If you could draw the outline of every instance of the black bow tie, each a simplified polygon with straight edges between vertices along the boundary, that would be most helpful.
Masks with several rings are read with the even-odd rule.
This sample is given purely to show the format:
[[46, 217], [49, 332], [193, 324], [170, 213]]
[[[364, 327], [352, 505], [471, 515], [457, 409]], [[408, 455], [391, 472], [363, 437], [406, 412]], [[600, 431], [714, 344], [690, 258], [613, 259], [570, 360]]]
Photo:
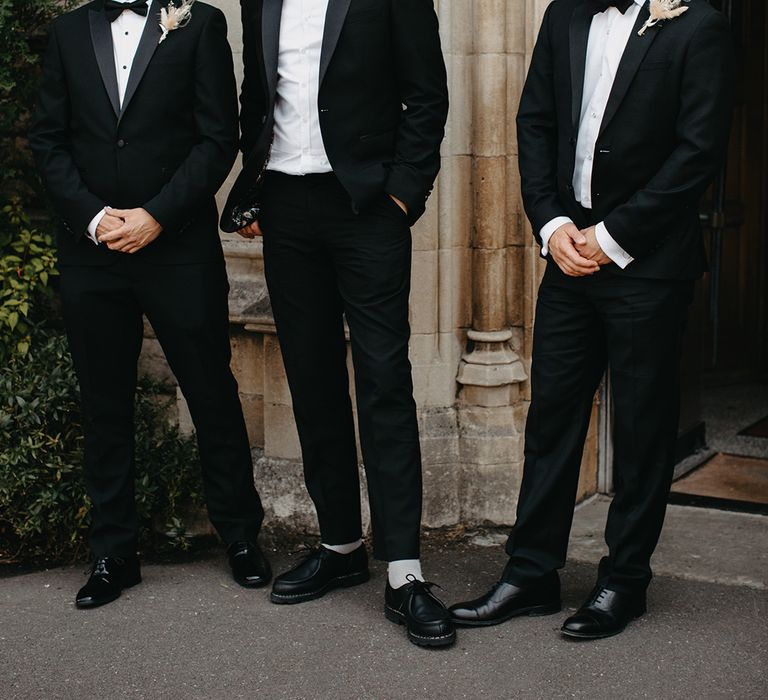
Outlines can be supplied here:
[[592, 0], [595, 7], [595, 13], [606, 11], [609, 7], [616, 7], [623, 15], [634, 4], [635, 0]]
[[142, 16], [146, 17], [148, 13], [148, 6], [146, 0], [135, 0], [132, 2], [117, 2], [117, 0], [105, 0], [104, 5], [104, 9], [107, 17], [110, 22], [114, 22], [125, 10], [130, 10]]

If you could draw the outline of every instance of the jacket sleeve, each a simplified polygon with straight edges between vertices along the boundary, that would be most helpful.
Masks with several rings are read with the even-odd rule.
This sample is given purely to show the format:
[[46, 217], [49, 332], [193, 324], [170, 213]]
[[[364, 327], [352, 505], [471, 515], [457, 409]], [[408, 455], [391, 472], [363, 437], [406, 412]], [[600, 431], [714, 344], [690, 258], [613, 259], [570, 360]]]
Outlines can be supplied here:
[[42, 79], [29, 133], [29, 143], [34, 155], [37, 168], [57, 214], [61, 217], [66, 228], [77, 238], [86, 235], [88, 224], [105, 205], [100, 199], [88, 190], [73, 159], [70, 148], [69, 121], [69, 93], [62, 61], [55, 22], [50, 28], [48, 45], [43, 64]]
[[244, 156], [249, 154], [253, 149], [263, 128], [263, 123], [266, 112], [265, 96], [259, 73], [258, 53], [262, 50], [261, 39], [254, 30], [254, 21], [253, 14], [256, 4], [251, 0], [241, 0], [241, 7], [243, 34], [243, 54], [244, 74], [240, 97], [240, 121], [241, 137], [240, 148]]
[[735, 81], [733, 49], [727, 20], [718, 12], [706, 16], [695, 33], [688, 48], [680, 88], [680, 104], [676, 127], [677, 145], [654, 177], [626, 203], [617, 208], [605, 218], [605, 225], [616, 242], [634, 258], [641, 258], [657, 248], [679, 218], [681, 208], [695, 209], [713, 178], [727, 148], [734, 95], [733, 86]]
[[518, 158], [524, 207], [538, 242], [542, 244], [540, 233], [547, 223], [568, 215], [558, 196], [557, 178], [558, 146], [557, 118], [552, 63], [550, 5], [545, 14], [533, 53], [530, 67], [522, 93], [517, 118]]
[[385, 188], [387, 192], [405, 202], [412, 224], [422, 215], [440, 168], [440, 146], [444, 137], [449, 105], [446, 70], [440, 42], [438, 23], [432, 0], [392, 0], [391, 7], [394, 40], [393, 49], [394, 62], [401, 100], [405, 108], [396, 136], [395, 154]]
[[144, 208], [166, 229], [182, 230], [201, 202], [214, 196], [228, 175], [236, 157], [238, 136], [237, 97], [232, 56], [228, 42], [226, 21], [222, 12], [216, 9], [202, 28], [196, 55], [194, 116], [198, 134], [197, 142], [169, 181], [158, 194], [145, 204]]

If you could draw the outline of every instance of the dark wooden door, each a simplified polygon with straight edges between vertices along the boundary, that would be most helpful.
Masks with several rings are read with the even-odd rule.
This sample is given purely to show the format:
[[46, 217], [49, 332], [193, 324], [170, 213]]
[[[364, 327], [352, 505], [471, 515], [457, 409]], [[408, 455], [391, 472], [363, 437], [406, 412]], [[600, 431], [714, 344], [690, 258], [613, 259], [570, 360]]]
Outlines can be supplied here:
[[764, 0], [713, 0], [712, 4], [728, 14], [731, 20], [738, 57], [738, 93], [727, 163], [719, 180], [702, 203], [702, 217], [705, 221], [711, 269], [698, 286], [687, 337], [683, 363], [683, 394], [680, 457], [691, 450], [702, 439], [701, 388], [708, 383], [750, 379], [768, 374], [768, 91], [765, 84], [768, 79], [768, 9]]

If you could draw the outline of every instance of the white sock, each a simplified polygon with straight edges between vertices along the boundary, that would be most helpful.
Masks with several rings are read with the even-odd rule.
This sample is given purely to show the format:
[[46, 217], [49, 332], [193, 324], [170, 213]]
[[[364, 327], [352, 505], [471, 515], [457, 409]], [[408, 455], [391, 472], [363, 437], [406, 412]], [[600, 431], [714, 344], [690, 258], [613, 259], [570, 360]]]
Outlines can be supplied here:
[[343, 555], [346, 555], [351, 553], [357, 549], [362, 545], [362, 541], [363, 540], [359, 539], [354, 542], [346, 544], [336, 545], [330, 545], [323, 543], [322, 544], [323, 547], [330, 550]]
[[419, 559], [411, 559], [409, 560], [400, 560], [389, 562], [388, 569], [388, 577], [389, 583], [392, 588], [399, 588], [411, 582], [411, 577], [423, 582], [424, 580], [422, 573], [421, 564]]

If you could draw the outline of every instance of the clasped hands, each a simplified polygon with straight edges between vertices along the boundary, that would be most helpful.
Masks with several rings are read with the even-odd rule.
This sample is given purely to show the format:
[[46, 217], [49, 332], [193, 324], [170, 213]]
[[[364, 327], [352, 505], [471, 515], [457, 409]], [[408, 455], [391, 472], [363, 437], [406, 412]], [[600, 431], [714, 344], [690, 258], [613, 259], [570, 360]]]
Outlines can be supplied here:
[[574, 223], [567, 223], [556, 230], [549, 240], [548, 248], [553, 258], [564, 274], [573, 277], [589, 276], [600, 270], [601, 266], [609, 264], [613, 261], [606, 255], [598, 243], [594, 226], [580, 231]]
[[144, 208], [126, 209], [114, 209], [108, 206], [96, 230], [96, 235], [99, 242], [106, 245], [109, 249], [129, 254], [135, 253], [142, 249], [158, 238], [163, 228]]

